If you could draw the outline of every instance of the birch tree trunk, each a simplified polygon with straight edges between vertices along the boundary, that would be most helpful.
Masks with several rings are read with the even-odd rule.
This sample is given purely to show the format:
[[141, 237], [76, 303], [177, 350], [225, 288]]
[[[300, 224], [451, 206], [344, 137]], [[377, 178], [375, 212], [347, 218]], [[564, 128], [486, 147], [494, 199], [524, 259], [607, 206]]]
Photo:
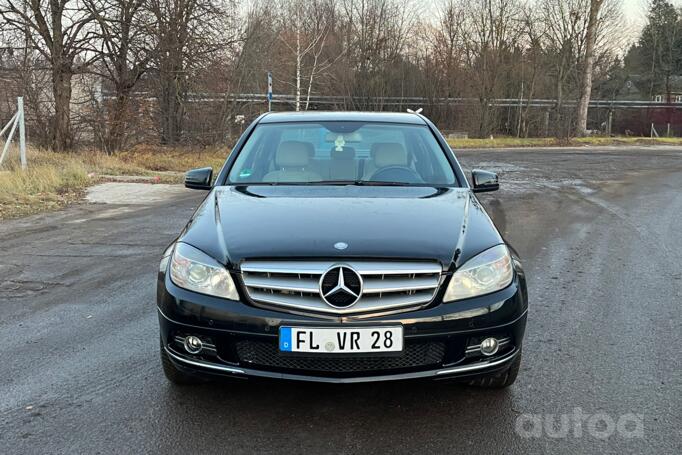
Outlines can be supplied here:
[[596, 41], [599, 12], [605, 0], [591, 0], [590, 9], [586, 33], [586, 44], [584, 60], [584, 64], [580, 87], [580, 97], [578, 105], [576, 121], [576, 135], [581, 136], [587, 135], [587, 119], [592, 87], [592, 77], [594, 61], [594, 52]]
[[300, 112], [301, 96], [301, 64], [302, 58], [301, 54], [300, 37], [300, 23], [298, 23], [296, 33], [296, 89], [295, 110]]

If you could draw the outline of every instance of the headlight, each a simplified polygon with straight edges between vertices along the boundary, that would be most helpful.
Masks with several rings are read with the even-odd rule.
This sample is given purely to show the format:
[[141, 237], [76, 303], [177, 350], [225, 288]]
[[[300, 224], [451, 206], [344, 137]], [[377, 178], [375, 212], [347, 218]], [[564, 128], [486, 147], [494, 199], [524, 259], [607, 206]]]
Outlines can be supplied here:
[[237, 291], [229, 272], [215, 260], [199, 250], [184, 243], [177, 243], [171, 259], [170, 276], [173, 283], [182, 288], [204, 294], [235, 300], [240, 300]]
[[442, 301], [447, 302], [469, 298], [491, 293], [506, 287], [511, 283], [513, 276], [512, 260], [508, 250], [505, 245], [498, 245], [483, 252], [468, 261], [453, 274]]

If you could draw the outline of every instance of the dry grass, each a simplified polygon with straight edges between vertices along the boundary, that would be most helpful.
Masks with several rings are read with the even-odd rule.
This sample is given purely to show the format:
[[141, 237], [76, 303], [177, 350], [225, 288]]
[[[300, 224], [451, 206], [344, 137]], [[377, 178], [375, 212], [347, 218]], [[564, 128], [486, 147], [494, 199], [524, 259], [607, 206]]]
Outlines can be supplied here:
[[159, 147], [138, 147], [112, 156], [92, 151], [85, 151], [77, 153], [57, 153], [29, 147], [27, 157], [29, 166], [26, 171], [21, 171], [17, 149], [10, 149], [8, 158], [0, 171], [0, 220], [58, 208], [81, 199], [86, 186], [118, 176], [142, 176], [149, 177], [149, 183], [180, 183], [184, 172], [189, 169], [198, 167], [211, 166], [216, 170], [220, 168], [228, 153], [224, 148], [216, 148], [200, 150], [182, 149], [170, 149]]
[[581, 145], [682, 145], [682, 138], [672, 137], [649, 138], [645, 137], [620, 136], [616, 137], [610, 137], [597, 136], [593, 137], [575, 138], [571, 142]]
[[190, 169], [199, 167], [210, 166], [216, 171], [221, 167], [229, 152], [225, 147], [215, 147], [202, 149], [192, 148], [178, 148], [170, 149], [161, 147], [139, 146], [130, 150], [122, 152], [116, 155], [116, 159], [125, 164], [142, 168], [148, 171], [175, 172], [184, 172]]
[[68, 155], [51, 155], [39, 153], [29, 153], [30, 167], [25, 171], [21, 170], [17, 159], [10, 159], [4, 163], [0, 175], [0, 219], [25, 215], [39, 211], [55, 209], [80, 198], [84, 187], [89, 183], [88, 171], [84, 163]]
[[464, 149], [469, 148], [502, 148], [525, 147], [546, 147], [569, 146], [581, 146], [590, 145], [594, 146], [617, 145], [682, 145], [682, 138], [656, 138], [654, 139], [642, 137], [612, 137], [592, 136], [594, 137], [574, 138], [527, 138], [505, 137], [495, 137], [492, 139], [449, 139], [448, 143], [454, 148]]
[[448, 139], [448, 142], [452, 148], [490, 148], [523, 147], [531, 147], [554, 146], [559, 145], [557, 139], [553, 138], [526, 138], [504, 137], [495, 137], [492, 139], [478, 139], [474, 138], [464, 139]]

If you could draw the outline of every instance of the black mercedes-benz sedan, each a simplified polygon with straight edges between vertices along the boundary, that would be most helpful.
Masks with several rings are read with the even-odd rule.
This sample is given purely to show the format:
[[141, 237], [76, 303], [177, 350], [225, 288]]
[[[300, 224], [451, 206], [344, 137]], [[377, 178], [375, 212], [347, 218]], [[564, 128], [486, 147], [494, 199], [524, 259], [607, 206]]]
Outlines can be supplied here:
[[341, 383], [425, 378], [437, 380], [453, 379], [485, 387], [507, 387], [515, 381], [520, 365], [527, 310], [526, 278], [516, 252], [500, 235], [474, 193], [498, 190], [497, 175], [474, 169], [469, 184], [455, 156], [435, 126], [422, 115], [409, 113], [313, 113], [273, 113], [261, 115], [246, 129], [215, 178], [210, 167], [187, 172], [185, 186], [209, 192], [184, 229], [163, 255], [158, 274], [157, 296], [162, 367], [170, 382], [187, 385], [218, 375], [239, 378], [257, 377]]

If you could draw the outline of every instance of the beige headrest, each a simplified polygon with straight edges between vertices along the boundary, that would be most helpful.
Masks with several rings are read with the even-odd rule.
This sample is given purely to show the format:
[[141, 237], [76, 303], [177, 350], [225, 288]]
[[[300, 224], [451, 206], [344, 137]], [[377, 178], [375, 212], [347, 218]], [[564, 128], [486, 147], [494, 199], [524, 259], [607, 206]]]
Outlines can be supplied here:
[[376, 143], [372, 145], [371, 151], [376, 167], [379, 168], [389, 166], [408, 166], [408, 159], [407, 152], [401, 143], [386, 143]]
[[302, 168], [308, 165], [311, 154], [311, 149], [314, 151], [312, 144], [304, 142], [294, 141], [283, 141], [276, 152], [275, 163], [278, 168]]

